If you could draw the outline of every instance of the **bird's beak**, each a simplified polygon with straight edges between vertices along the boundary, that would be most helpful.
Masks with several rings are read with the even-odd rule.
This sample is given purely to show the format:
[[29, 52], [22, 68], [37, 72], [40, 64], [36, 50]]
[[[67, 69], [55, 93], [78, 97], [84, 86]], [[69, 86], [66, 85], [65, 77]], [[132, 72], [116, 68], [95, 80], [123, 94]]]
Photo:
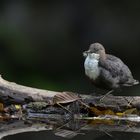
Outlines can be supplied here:
[[84, 57], [87, 57], [90, 52], [90, 50], [86, 51], [84, 51], [83, 54]]

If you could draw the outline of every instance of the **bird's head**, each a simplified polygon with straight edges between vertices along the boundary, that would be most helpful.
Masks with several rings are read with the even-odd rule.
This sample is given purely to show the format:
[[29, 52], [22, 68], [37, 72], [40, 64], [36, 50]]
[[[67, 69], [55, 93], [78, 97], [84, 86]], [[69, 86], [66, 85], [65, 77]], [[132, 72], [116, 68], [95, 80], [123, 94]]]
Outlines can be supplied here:
[[98, 59], [102, 56], [100, 55], [105, 55], [105, 50], [103, 46], [104, 45], [102, 45], [99, 43], [94, 43], [90, 45], [88, 50], [83, 52], [83, 56], [86, 57], [88, 56], [97, 57]]

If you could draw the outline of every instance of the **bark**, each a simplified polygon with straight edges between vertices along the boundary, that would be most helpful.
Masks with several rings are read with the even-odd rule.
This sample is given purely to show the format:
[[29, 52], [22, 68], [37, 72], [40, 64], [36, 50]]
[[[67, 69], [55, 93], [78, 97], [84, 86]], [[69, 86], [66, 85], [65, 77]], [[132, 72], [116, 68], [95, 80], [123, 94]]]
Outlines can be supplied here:
[[[112, 131], [135, 132], [140, 133], [140, 116], [139, 118], [140, 110], [140, 96], [120, 96], [106, 95], [100, 96], [84, 95], [71, 92], [61, 92], [51, 91], [34, 88], [24, 86], [11, 82], [7, 81], [0, 77], [0, 102], [5, 106], [0, 108], [0, 138], [6, 136], [24, 132], [35, 131], [50, 130], [54, 130], [55, 134], [60, 136], [69, 138], [77, 135], [79, 130], [89, 130]], [[18, 107], [13, 106], [18, 104]], [[22, 108], [18, 109], [19, 105]], [[127, 127], [132, 126], [134, 127]]]
[[4, 103], [8, 103], [10, 102], [23, 104], [28, 102], [35, 101], [43, 101], [49, 103], [47, 104], [52, 104], [52, 105], [56, 103], [65, 103], [72, 102], [80, 98], [75, 94], [71, 92], [60, 92], [45, 90], [35, 88], [19, 85], [13, 82], [11, 82], [4, 80], [0, 75], [0, 97], [1, 101], [6, 102]]

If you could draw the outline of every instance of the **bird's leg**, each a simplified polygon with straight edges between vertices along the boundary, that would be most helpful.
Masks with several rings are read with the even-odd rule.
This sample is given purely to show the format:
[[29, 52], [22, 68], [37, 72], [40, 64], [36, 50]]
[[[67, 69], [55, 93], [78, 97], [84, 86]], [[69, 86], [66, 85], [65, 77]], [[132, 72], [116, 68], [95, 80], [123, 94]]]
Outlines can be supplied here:
[[105, 95], [108, 95], [112, 93], [113, 92], [115, 91], [113, 90], [108, 91]]
[[107, 92], [100, 100], [100, 102], [103, 101], [104, 98], [113, 92], [115, 91], [113, 90], [111, 90]]

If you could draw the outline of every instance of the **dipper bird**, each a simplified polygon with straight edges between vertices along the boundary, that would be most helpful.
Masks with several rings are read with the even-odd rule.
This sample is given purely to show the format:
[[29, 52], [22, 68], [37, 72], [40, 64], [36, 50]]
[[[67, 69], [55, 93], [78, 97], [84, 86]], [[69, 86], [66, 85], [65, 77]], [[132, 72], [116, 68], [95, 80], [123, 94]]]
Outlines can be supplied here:
[[122, 61], [122, 60], [115, 56], [108, 54], [106, 54], [105, 49], [100, 43], [95, 43], [91, 44], [88, 51], [83, 52], [83, 54], [86, 58], [84, 63], [85, 73], [92, 81], [95, 85], [96, 86], [105, 89], [110, 89], [112, 90], [123, 87], [124, 86], [131, 86], [139, 84], [139, 81], [134, 79], [130, 70], [127, 65], [125, 65]]

